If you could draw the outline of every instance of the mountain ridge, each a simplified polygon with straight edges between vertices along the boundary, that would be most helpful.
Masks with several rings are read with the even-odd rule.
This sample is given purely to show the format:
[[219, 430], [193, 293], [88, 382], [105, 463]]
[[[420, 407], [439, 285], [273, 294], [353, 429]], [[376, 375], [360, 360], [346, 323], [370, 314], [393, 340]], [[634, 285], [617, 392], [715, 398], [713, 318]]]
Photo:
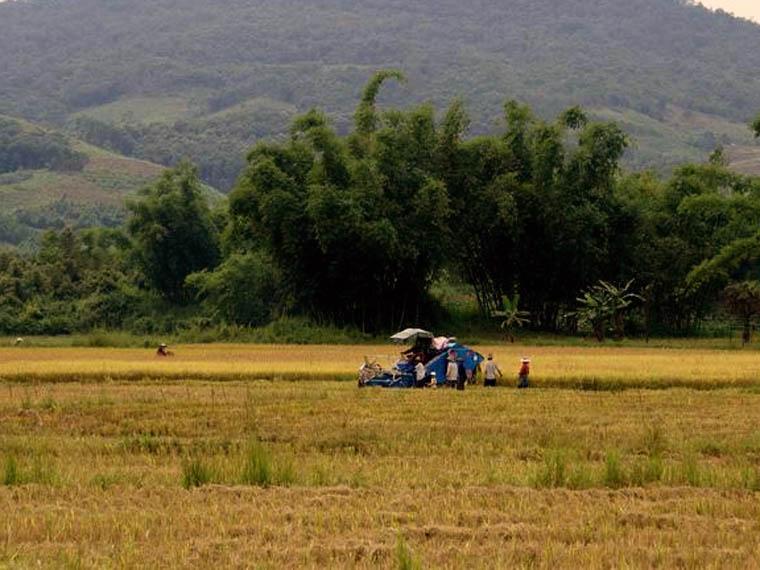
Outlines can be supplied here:
[[[324, 108], [341, 131], [348, 130], [361, 87], [376, 68], [401, 67], [409, 78], [408, 86], [387, 86], [381, 95], [381, 104], [407, 104], [431, 100], [439, 109], [458, 97], [464, 100], [472, 119], [472, 134], [494, 131], [500, 122], [502, 102], [513, 97], [531, 104], [542, 116], [550, 116], [576, 103], [608, 113], [638, 114], [631, 131], [646, 131], [627, 160], [630, 167], [666, 170], [683, 161], [704, 159], [716, 144], [753, 146], [744, 124], [760, 107], [760, 80], [754, 73], [760, 66], [760, 25], [677, 0], [476, 0], [465, 5], [453, 0], [227, 0], [223, 9], [208, 0], [125, 0], [109, 3], [92, 0], [70, 0], [65, 3], [29, 2], [0, 5], [0, 70], [0, 108], [23, 116], [67, 126], [75, 116], [86, 116], [122, 131], [134, 140], [130, 154], [170, 165], [186, 155], [199, 162], [204, 179], [226, 189], [233, 185], [247, 148], [258, 140], [284, 134], [293, 115], [315, 106]], [[709, 116], [725, 125], [716, 131], [686, 122], [676, 123], [677, 137], [667, 113], [674, 108]], [[252, 112], [244, 107], [222, 118], [218, 114], [248, 101], [272, 101]]]

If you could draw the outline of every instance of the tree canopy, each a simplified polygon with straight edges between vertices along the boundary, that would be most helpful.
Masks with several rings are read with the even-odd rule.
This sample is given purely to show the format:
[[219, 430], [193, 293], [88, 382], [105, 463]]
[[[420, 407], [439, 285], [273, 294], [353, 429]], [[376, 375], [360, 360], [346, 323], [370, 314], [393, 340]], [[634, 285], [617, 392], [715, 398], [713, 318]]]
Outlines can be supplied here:
[[630, 332], [693, 334], [710, 315], [725, 319], [724, 306], [741, 319], [745, 332], [757, 313], [734, 301], [757, 291], [736, 284], [760, 279], [760, 179], [732, 173], [720, 159], [682, 166], [665, 180], [650, 172], [627, 174], [619, 167], [630, 139], [615, 122], [598, 121], [574, 105], [547, 121], [522, 102], [506, 101], [501, 132], [473, 137], [465, 104], [456, 99], [441, 113], [432, 103], [401, 108], [382, 102], [383, 89], [402, 77], [397, 71], [381, 71], [369, 81], [357, 104], [354, 129], [343, 135], [325, 113], [315, 108], [293, 119], [287, 138], [253, 146], [244, 159], [246, 166], [228, 200], [210, 208], [194, 166], [184, 162], [144, 189], [130, 205], [128, 223], [120, 229], [76, 231], [68, 228], [46, 234], [36, 252], [0, 254], [0, 330], [64, 333], [96, 326], [127, 327], [142, 331], [205, 325], [260, 326], [282, 316], [295, 316], [376, 333], [438, 320], [445, 312], [432, 293], [435, 282], [461, 282], [473, 291], [485, 323], [500, 315], [530, 315], [530, 326], [538, 330], [576, 332], [586, 327], [598, 338]]
[[185, 278], [192, 273], [214, 267], [218, 261], [217, 233], [212, 223], [209, 207], [203, 194], [195, 167], [187, 163], [183, 163], [175, 169], [165, 172], [156, 183], [141, 192], [142, 199], [128, 204], [131, 215], [128, 226], [129, 232], [134, 240], [134, 251], [138, 264], [148, 280], [159, 293], [173, 301], [184, 301], [188, 299]]

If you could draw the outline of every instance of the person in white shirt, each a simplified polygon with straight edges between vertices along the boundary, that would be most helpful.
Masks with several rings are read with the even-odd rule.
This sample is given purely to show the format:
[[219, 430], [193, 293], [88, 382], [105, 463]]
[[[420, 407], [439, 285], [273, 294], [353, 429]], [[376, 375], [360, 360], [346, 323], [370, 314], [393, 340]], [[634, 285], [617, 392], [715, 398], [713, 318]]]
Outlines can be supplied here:
[[415, 369], [416, 387], [422, 387], [425, 385], [425, 381], [427, 374], [425, 366], [420, 358], [417, 358]]
[[485, 364], [485, 376], [484, 387], [495, 387], [496, 385], [497, 373], [500, 379], [503, 375], [497, 364], [494, 360], [492, 354], [488, 354], [487, 360]]
[[446, 376], [446, 382], [447, 386], [456, 386], [458, 382], [459, 378], [459, 368], [455, 359], [450, 357], [447, 365]]

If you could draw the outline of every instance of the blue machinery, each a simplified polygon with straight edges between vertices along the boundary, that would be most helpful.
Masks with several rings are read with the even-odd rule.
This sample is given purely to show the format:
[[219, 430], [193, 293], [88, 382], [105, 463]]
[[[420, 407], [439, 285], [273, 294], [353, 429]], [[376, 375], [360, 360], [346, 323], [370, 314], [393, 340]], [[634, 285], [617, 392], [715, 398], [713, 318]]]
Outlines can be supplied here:
[[[453, 356], [460, 365], [460, 374], [462, 373], [461, 364], [467, 359], [471, 349], [457, 342], [455, 338], [439, 337], [435, 338], [433, 334], [421, 329], [407, 329], [390, 337], [393, 342], [404, 344], [413, 344], [413, 346], [402, 353], [402, 357], [390, 371], [383, 370], [376, 365], [367, 362], [360, 368], [359, 387], [407, 388], [422, 387], [417, 385], [415, 367], [418, 358], [425, 364], [426, 377], [425, 384], [429, 384], [434, 376], [437, 384], [442, 387], [446, 382], [446, 373], [449, 357]], [[484, 360], [483, 356], [473, 350], [471, 357], [474, 361], [475, 366], [479, 366]]]

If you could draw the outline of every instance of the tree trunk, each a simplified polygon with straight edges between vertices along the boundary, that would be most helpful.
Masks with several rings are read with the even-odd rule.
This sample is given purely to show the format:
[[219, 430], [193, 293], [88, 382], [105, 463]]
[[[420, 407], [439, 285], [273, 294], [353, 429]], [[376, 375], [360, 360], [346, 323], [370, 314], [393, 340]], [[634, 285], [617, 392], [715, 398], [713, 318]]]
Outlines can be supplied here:
[[593, 327], [594, 335], [596, 339], [599, 343], [603, 343], [605, 339], [605, 322], [596, 322]]
[[615, 326], [615, 340], [620, 341], [624, 340], [624, 320], [622, 312], [616, 313], [614, 318]]

